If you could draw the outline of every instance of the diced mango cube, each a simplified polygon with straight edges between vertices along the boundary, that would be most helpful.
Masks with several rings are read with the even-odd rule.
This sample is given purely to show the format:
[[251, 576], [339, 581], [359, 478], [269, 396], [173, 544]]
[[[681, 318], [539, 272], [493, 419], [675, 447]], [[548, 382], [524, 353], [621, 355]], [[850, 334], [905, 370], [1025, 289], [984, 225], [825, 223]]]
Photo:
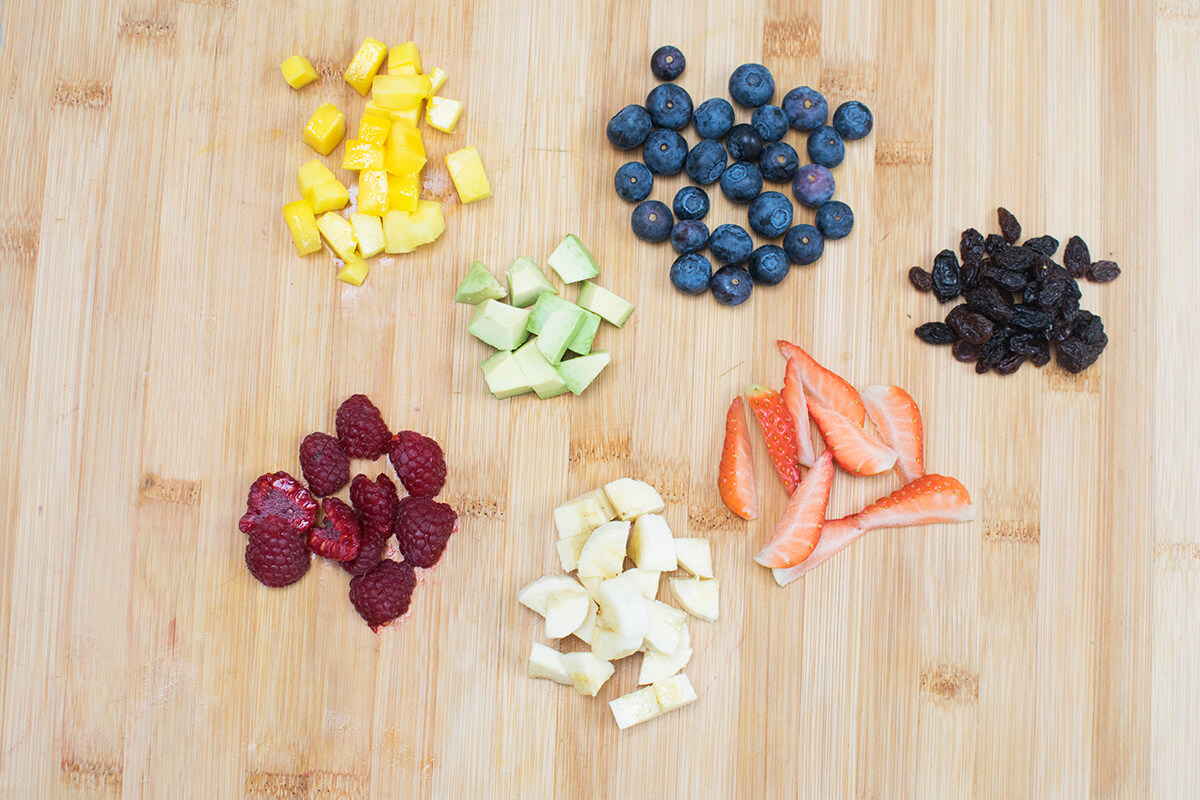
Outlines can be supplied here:
[[310, 254], [321, 249], [320, 235], [313, 210], [304, 199], [285, 204], [282, 208], [284, 217], [293, 238], [298, 254], [302, 256]]
[[357, 139], [346, 139], [343, 157], [342, 168], [347, 170], [382, 169], [383, 165], [383, 150], [381, 146]]
[[316, 225], [336, 255], [344, 260], [349, 260], [355, 251], [357, 243], [352, 226], [346, 219], [334, 212], [329, 211], [316, 218]]
[[418, 105], [430, 92], [431, 83], [428, 76], [420, 75], [389, 75], [377, 75], [372, 82], [372, 98], [374, 102], [386, 108], [399, 109], [407, 109]]
[[381, 217], [361, 213], [353, 213], [349, 218], [363, 258], [371, 258], [383, 250], [385, 246], [385, 240]]
[[436, 201], [420, 200], [417, 204], [417, 209], [409, 215], [399, 211], [389, 211], [384, 220], [384, 229], [386, 242], [385, 251], [389, 253], [408, 253], [420, 246], [436, 240], [444, 231], [445, 225], [440, 206]]
[[404, 141], [395, 137], [390, 137], [384, 148], [384, 167], [390, 173], [397, 175], [404, 175], [421, 171], [426, 162], [426, 158], [423, 153], [416, 152], [408, 147]]
[[385, 114], [364, 113], [359, 125], [358, 140], [381, 146], [385, 143], [390, 131], [392, 120]]
[[302, 196], [307, 197], [315, 186], [330, 180], [337, 180], [336, 175], [317, 158], [301, 166], [298, 172], [298, 187]]
[[389, 206], [389, 183], [388, 174], [382, 170], [363, 170], [359, 177], [357, 202], [358, 210], [365, 214], [381, 217], [385, 214]]
[[416, 73], [420, 73], [422, 69], [419, 50], [413, 41], [392, 47], [389, 51], [387, 59], [389, 74], [404, 64], [411, 64]]
[[353, 253], [351, 257], [336, 275], [336, 279], [355, 286], [361, 286], [371, 269], [363, 257]]
[[426, 121], [429, 126], [447, 133], [452, 133], [462, 112], [462, 105], [457, 101], [436, 96], [432, 96], [428, 101], [426, 109]]
[[420, 170], [403, 175], [388, 175], [388, 209], [410, 213], [416, 210], [420, 191], [421, 181]]
[[341, 141], [345, 134], [345, 115], [331, 103], [325, 103], [317, 109], [307, 124], [304, 133], [304, 141], [315, 150], [323, 155], [328, 155]]
[[461, 202], [465, 204], [488, 198], [491, 194], [491, 188], [475, 145], [447, 154], [446, 161], [450, 174], [458, 192]]
[[430, 96], [435, 95], [446, 83], [448, 79], [447, 73], [440, 67], [435, 67], [429, 74], [431, 82]]
[[294, 89], [300, 89], [316, 80], [319, 76], [311, 62], [305, 57], [298, 55], [293, 55], [281, 63], [280, 68], [286, 82]]
[[401, 75], [415, 75], [420, 74], [416, 66], [411, 63], [405, 63], [389, 69], [388, 74]]
[[419, 101], [416, 105], [409, 109], [399, 110], [392, 110], [391, 117], [393, 121], [402, 122], [415, 129], [420, 121], [422, 106]]
[[420, 132], [415, 125], [411, 125], [397, 120], [392, 126], [389, 138], [401, 144], [406, 148], [419, 155], [427, 156]]
[[381, 42], [369, 37], [363, 41], [344, 74], [345, 80], [353, 86], [360, 95], [365, 96], [371, 87], [372, 81], [387, 56], [388, 48]]
[[313, 209], [314, 213], [323, 213], [343, 208], [349, 201], [348, 188], [335, 178], [332, 178], [314, 186], [305, 197]]

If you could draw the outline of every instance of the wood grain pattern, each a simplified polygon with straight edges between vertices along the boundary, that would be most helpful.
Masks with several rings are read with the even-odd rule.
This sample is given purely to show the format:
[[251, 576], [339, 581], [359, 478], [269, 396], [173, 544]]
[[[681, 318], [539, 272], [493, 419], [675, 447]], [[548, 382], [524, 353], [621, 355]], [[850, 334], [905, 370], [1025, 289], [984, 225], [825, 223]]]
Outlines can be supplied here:
[[[462, 797], [1183, 798], [1197, 793], [1200, 707], [1200, 512], [1196, 422], [1200, 168], [1193, 141], [1200, 126], [1200, 7], [1194, 2], [806, 2], [583, 4], [292, 2], [285, 5], [224, 0], [5, 0], [0, 6], [0, 427], [0, 505], [9, 510], [0, 580], [0, 797]], [[819, 262], [732, 311], [669, 289], [666, 249], [636, 242], [610, 178], [623, 157], [603, 140], [607, 116], [649, 90], [648, 52], [676, 42], [689, 58], [681, 83], [697, 99], [720, 94], [737, 63], [763, 60], [781, 86], [816, 85], [836, 104], [855, 95], [872, 104], [878, 124], [837, 171], [838, 193], [856, 209], [857, 229]], [[899, 382], [923, 406], [929, 467], [961, 478], [978, 502], [977, 522], [875, 534], [783, 591], [750, 559], [785, 503], [759, 448], [763, 519], [744, 527], [723, 509], [713, 484], [725, 406], [749, 382], [780, 382], [779, 337], [793, 338], [856, 384]], [[674, 529], [711, 537], [724, 590], [720, 623], [694, 626], [696, 705], [639, 728], [617, 732], [605, 704], [524, 676], [524, 659], [541, 626], [515, 603], [519, 586], [556, 565], [548, 512], [561, 499], [628, 473], [659, 485]], [[295, 447], [307, 431], [331, 428], [337, 402], [359, 390], [375, 398], [393, 427], [417, 427], [445, 443], [462, 530], [400, 624], [373, 635], [346, 602], [346, 575], [325, 563], [288, 590], [265, 590], [247, 576], [236, 522], [249, 481], [268, 469], [297, 469]], [[324, 257], [296, 259], [278, 213], [308, 152], [298, 134], [312, 107], [328, 98], [357, 116], [362, 101], [337, 76], [363, 36], [416, 41], [468, 110], [454, 137], [430, 133], [426, 194], [444, 200], [448, 232], [435, 246], [375, 268], [363, 290], [338, 285]], [[1078, 234], [1125, 269], [1116, 284], [1084, 286], [1084, 305], [1103, 315], [1112, 344], [1096, 367], [1080, 377], [1046, 369], [983, 378], [913, 340], [910, 328], [936, 314], [931, 298], [908, 290], [904, 275], [972, 226], [992, 228], [996, 204], [1014, 210], [1031, 233]], [[448, 303], [461, 271], [476, 257], [498, 270], [519, 254], [543, 259], [566, 231], [578, 232], [602, 260], [604, 283], [639, 306], [625, 330], [601, 330], [614, 367], [582, 398], [492, 400], [476, 368], [487, 349], [465, 333], [468, 310]], [[464, 208], [451, 190], [440, 156], [472, 142], [481, 150], [496, 196]], [[847, 513], [894, 487], [888, 476], [837, 483], [830, 513]], [[282, 83], [276, 65], [296, 51], [310, 56], [325, 78], [298, 94]], [[622, 665], [603, 698], [631, 689], [635, 671]], [[740, 221], [740, 211], [716, 197], [711, 222]], [[665, 178], [654, 196], [668, 199], [684, 180]]]

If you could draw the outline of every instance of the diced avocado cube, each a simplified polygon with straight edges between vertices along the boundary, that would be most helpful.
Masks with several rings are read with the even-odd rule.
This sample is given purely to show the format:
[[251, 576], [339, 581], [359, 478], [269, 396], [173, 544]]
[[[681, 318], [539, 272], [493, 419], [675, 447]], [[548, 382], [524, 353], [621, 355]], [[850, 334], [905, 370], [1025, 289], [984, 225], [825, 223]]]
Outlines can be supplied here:
[[539, 334], [551, 313], [560, 310], [581, 310], [576, 304], [564, 299], [557, 295], [548, 293], [540, 295], [531, 310], [531, 314], [528, 324], [528, 328], [531, 333]]
[[583, 356], [589, 353], [601, 320], [599, 316], [589, 311], [583, 310], [584, 320], [576, 334], [568, 344], [567, 349]]
[[518, 307], [526, 307], [534, 303], [541, 294], [548, 293], [556, 295], [557, 291], [537, 264], [532, 259], [525, 257], [519, 257], [506, 270], [507, 285], [511, 304]]
[[548, 362], [537, 346], [537, 339], [533, 338], [512, 354], [514, 359], [520, 367], [526, 381], [541, 399], [545, 399], [559, 395], [568, 391], [567, 385], [556, 369]]
[[581, 287], [577, 301], [579, 306], [595, 313], [615, 326], [620, 327], [625, 323], [636, 307], [610, 291], [587, 280]]
[[571, 283], [592, 278], [599, 274], [599, 268], [595, 258], [587, 249], [576, 235], [568, 234], [547, 259], [547, 263], [559, 276], [564, 283]]
[[596, 351], [590, 354], [576, 357], [561, 363], [557, 366], [558, 372], [570, 391], [577, 395], [587, 388], [608, 365], [611, 359], [608, 351]]
[[503, 299], [508, 293], [482, 262], [474, 261], [459, 285], [454, 298], [456, 303], [477, 304], [488, 299]]
[[485, 379], [492, 394], [501, 399], [528, 392], [532, 389], [514, 357], [511, 351], [501, 351], [494, 354], [483, 362], [481, 366]]
[[530, 310], [517, 308], [493, 299], [486, 299], [477, 306], [468, 327], [468, 332], [499, 350], [514, 350], [527, 338], [528, 332], [526, 328], [530, 314]]
[[551, 364], [558, 364], [565, 353], [568, 345], [583, 323], [585, 312], [581, 309], [561, 309], [551, 313], [537, 337], [537, 347]]

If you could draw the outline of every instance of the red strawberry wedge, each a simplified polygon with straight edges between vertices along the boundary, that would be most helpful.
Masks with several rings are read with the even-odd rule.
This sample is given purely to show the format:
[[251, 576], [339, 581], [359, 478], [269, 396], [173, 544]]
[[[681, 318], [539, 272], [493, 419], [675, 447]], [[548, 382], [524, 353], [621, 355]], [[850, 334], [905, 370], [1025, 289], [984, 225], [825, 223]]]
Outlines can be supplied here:
[[795, 425], [779, 393], [760, 385], [751, 385], [747, 391], [747, 401], [762, 431], [773, 464], [789, 495], [793, 493], [800, 479]]
[[807, 573], [850, 545], [867, 532], [855, 525], [856, 521], [853, 516], [830, 520], [826, 520], [823, 525], [815, 549], [806, 559], [788, 568], [777, 568], [773, 570], [773, 575], [778, 585], [785, 586]]
[[839, 466], [850, 473], [858, 475], [875, 475], [891, 469], [898, 458], [895, 452], [873, 438], [863, 429], [837, 411], [832, 409], [810, 396], [808, 400], [808, 408], [824, 439], [826, 446]]
[[859, 394], [850, 383], [820, 364], [801, 348], [785, 340], [777, 340], [777, 344], [785, 358], [796, 358], [804, 388], [810, 400], [814, 399], [826, 406], [836, 410], [857, 425], [862, 426], [865, 420], [865, 411]]
[[722, 500], [733, 513], [747, 521], [758, 517], [758, 503], [752, 453], [742, 397], [736, 396], [727, 412], [724, 443], [719, 469], [718, 486]]
[[797, 356], [789, 356], [781, 396], [785, 407], [792, 418], [795, 430], [797, 449], [797, 460], [802, 467], [812, 467], [815, 459], [815, 453], [812, 442], [810, 422], [799, 362]]
[[784, 514], [769, 540], [756, 557], [756, 561], [766, 567], [774, 569], [785, 569], [804, 561], [814, 550], [822, 533], [834, 470], [832, 454], [827, 450], [819, 458], [792, 494]]
[[925, 474], [923, 450], [923, 425], [920, 411], [912, 397], [900, 387], [888, 385], [874, 385], [863, 389], [861, 396], [868, 416], [876, 428], [883, 442], [897, 453], [895, 469], [905, 483], [909, 483]]

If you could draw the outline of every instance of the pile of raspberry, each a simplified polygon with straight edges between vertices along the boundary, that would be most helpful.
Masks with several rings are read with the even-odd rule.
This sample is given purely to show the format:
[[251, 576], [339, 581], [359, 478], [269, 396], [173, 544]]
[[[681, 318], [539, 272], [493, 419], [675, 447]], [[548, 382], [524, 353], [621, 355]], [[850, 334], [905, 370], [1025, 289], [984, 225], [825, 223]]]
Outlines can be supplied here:
[[[305, 484], [284, 471], [261, 475], [251, 486], [239, 529], [249, 537], [244, 558], [251, 574], [267, 587], [283, 587], [296, 582], [308, 572], [313, 554], [335, 561], [351, 574], [349, 597], [358, 612], [374, 630], [407, 612], [416, 581], [415, 568], [431, 568], [439, 561], [451, 535], [458, 529], [457, 515], [449, 505], [434, 500], [446, 481], [446, 464], [438, 442], [408, 429], [392, 435], [377, 407], [363, 394], [355, 394], [343, 402], [336, 412], [336, 436], [321, 432], [310, 433], [299, 445], [299, 460]], [[394, 482], [384, 473], [372, 480], [363, 473], [350, 478], [351, 459], [377, 460], [386, 453], [407, 495], [401, 498]], [[390, 537], [395, 536], [402, 562], [384, 557]], [[333, 496], [349, 483], [349, 503]]]

